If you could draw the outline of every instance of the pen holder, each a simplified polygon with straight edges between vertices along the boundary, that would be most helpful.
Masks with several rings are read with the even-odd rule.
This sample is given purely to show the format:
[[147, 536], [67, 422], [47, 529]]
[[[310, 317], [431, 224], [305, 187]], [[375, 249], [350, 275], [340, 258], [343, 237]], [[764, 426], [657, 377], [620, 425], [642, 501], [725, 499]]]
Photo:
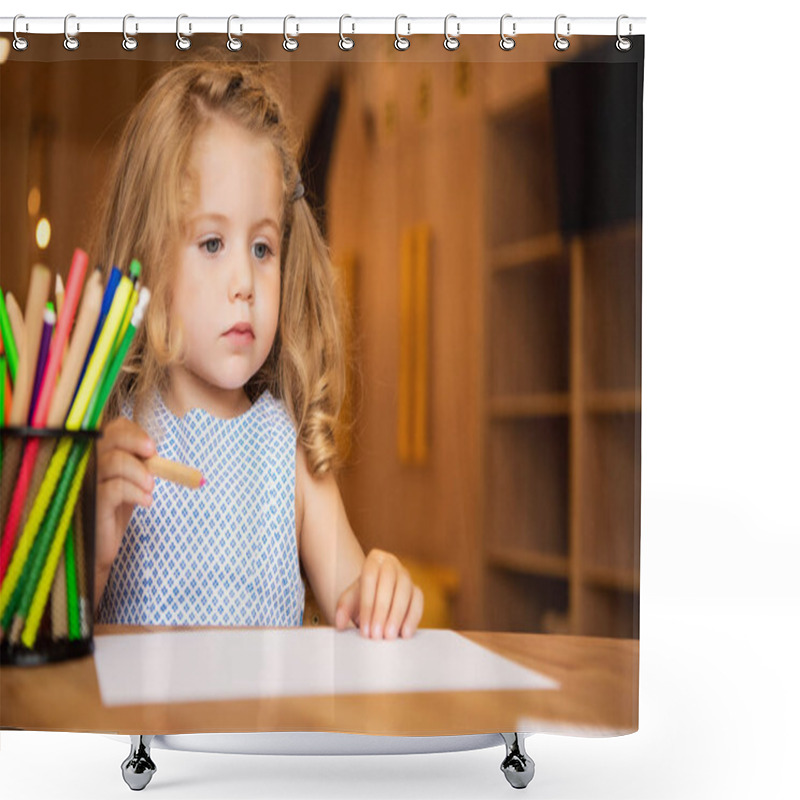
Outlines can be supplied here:
[[101, 435], [100, 431], [24, 428], [1, 428], [0, 546], [0, 664], [35, 665], [84, 656], [93, 652], [93, 619], [96, 471], [95, 440]]

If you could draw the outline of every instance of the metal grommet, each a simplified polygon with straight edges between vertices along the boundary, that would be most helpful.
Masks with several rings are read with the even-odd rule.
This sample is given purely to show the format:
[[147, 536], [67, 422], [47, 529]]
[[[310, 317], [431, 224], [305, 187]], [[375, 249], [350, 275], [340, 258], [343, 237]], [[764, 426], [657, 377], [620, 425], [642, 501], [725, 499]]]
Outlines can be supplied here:
[[[408, 19], [407, 15], [398, 15], [395, 20], [395, 37], [394, 47], [400, 51], [406, 51], [410, 46], [410, 39], [400, 36], [398, 28], [399, 26], [399, 21], [401, 18]], [[409, 35], [410, 33], [410, 23], [409, 25]]]
[[[296, 19], [296, 17], [288, 14], [284, 19], [284, 40], [283, 45], [284, 49], [290, 52], [296, 51], [299, 45], [298, 39], [289, 36], [287, 32], [287, 23], [289, 19]], [[299, 34], [299, 24], [296, 28]]]
[[[339, 46], [343, 51], [350, 51], [354, 46], [354, 40], [348, 37], [345, 37], [343, 33], [343, 21], [346, 19], [352, 19], [351, 15], [345, 14], [340, 17], [339, 30], [340, 37]], [[355, 23], [353, 23], [353, 34], [355, 31]]]
[[[19, 14], [13, 17], [12, 33], [13, 31], [13, 46], [16, 51], [23, 51], [28, 48], [29, 43], [26, 39], [19, 36], [17, 32], [17, 21], [20, 19], [25, 19], [24, 15]], [[26, 31], [27, 29], [27, 22], [26, 24]]]
[[[226, 46], [230, 51], [235, 52], [240, 50], [242, 46], [242, 42], [240, 38], [233, 36], [231, 32], [231, 24], [232, 20], [239, 19], [239, 17], [235, 15], [228, 16], [227, 31], [228, 40]], [[240, 27], [240, 33], [241, 31], [241, 25]]]
[[[554, 44], [555, 49], [559, 51], [564, 51], [569, 47], [569, 43], [568, 39], [561, 37], [558, 31], [558, 21], [563, 18], [566, 19], [567, 15], [561, 14], [556, 16], [554, 26], [555, 39]], [[570, 36], [570, 24], [568, 21], [567, 26], [567, 36]]]
[[[499, 45], [504, 51], [508, 51], [514, 48], [516, 43], [514, 39], [505, 35], [504, 30], [504, 23], [505, 19], [514, 17], [512, 14], [505, 14], [501, 17], [500, 24], [500, 40]], [[516, 23], [512, 21], [512, 36], [516, 34]]]
[[[138, 42], [134, 37], [130, 37], [127, 33], [127, 23], [128, 19], [133, 19], [135, 15], [128, 14], [123, 17], [122, 32], [123, 36], [122, 47], [127, 51], [132, 51], [138, 46]], [[138, 22], [135, 26], [135, 30], [138, 30]]]
[[456, 27], [456, 37], [451, 36], [448, 32], [447, 28], [449, 19], [452, 18], [457, 18], [457, 14], [449, 14], [445, 17], [444, 26], [444, 34], [445, 38], [443, 44], [446, 50], [452, 51], [456, 50], [460, 45], [459, 39], [457, 38], [460, 34], [460, 22], [457, 22]]
[[[65, 36], [63, 45], [65, 49], [72, 51], [76, 50], [79, 46], [79, 42], [77, 38], [72, 36], [68, 33], [68, 23], [70, 18], [76, 18], [76, 14], [67, 14], [64, 19], [64, 36]], [[76, 25], [76, 30], [79, 31], [79, 24]]]
[[[184, 51], [189, 49], [191, 45], [190, 39], [182, 35], [180, 29], [180, 23], [183, 18], [188, 18], [188, 14], [180, 14], [176, 19], [176, 33], [177, 37], [176, 42], [176, 47], [180, 50]], [[191, 22], [189, 25], [189, 31], [191, 35]]]
[[[622, 19], [629, 19], [627, 15], [620, 15], [617, 19], [616, 31], [617, 37], [616, 47], [619, 51], [626, 52], [631, 48], [632, 44], [630, 39], [622, 37], [620, 33], [620, 23]], [[632, 26], [629, 22], [628, 27], [629, 36], [632, 32]]]

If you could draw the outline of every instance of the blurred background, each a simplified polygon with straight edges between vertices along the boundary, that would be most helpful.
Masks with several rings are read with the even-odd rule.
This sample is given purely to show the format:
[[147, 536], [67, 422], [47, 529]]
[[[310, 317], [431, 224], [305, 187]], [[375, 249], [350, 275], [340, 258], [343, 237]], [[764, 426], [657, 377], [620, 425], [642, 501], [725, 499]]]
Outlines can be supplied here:
[[[549, 40], [503, 53], [494, 37], [471, 37], [468, 53], [444, 51], [440, 37], [415, 36], [410, 50], [398, 54], [390, 36], [363, 36], [349, 54], [338, 50], [337, 37], [314, 35], [288, 55], [277, 37], [253, 37], [241, 55], [272, 61], [286, 105], [305, 142], [301, 167], [307, 191], [331, 250], [347, 307], [351, 386], [345, 415], [352, 424], [339, 481], [351, 524], [366, 551], [375, 546], [395, 552], [409, 567], [427, 597], [423, 626], [638, 637], [641, 381], [641, 46], [626, 54], [586, 36], [558, 54]], [[81, 43], [80, 58], [65, 51], [58, 36], [37, 43], [35, 55], [6, 49], [0, 72], [0, 284], [24, 305], [30, 266], [39, 261], [66, 276], [73, 248], [87, 244], [97, 194], [117, 137], [130, 110], [167, 63], [193, 58], [176, 50], [173, 36], [148, 35], [146, 48], [123, 52], [117, 35], [93, 35]], [[201, 39], [225, 54], [225, 37], [205, 36]]]

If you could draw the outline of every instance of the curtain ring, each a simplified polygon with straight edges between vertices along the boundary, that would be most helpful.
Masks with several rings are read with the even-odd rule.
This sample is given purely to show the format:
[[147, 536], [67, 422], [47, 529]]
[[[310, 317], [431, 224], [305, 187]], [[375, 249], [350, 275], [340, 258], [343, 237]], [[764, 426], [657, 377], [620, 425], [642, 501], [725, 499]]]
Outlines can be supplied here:
[[456, 36], [454, 37], [449, 34], [447, 29], [449, 18], [457, 18], [457, 14], [449, 14], [445, 17], [444, 28], [444, 34], [445, 38], [443, 44], [446, 50], [452, 51], [456, 50], [460, 45], [459, 39], [457, 38], [460, 33], [460, 23], [457, 21], [456, 30]]
[[[24, 15], [19, 14], [14, 16], [12, 29], [13, 33], [13, 46], [16, 51], [23, 51], [28, 48], [29, 43], [26, 39], [19, 36], [17, 32], [17, 21], [20, 19], [25, 19]], [[27, 29], [27, 23], [26, 25], [26, 31]]]
[[[191, 45], [190, 39], [182, 35], [180, 29], [180, 25], [181, 19], [188, 18], [188, 14], [179, 14], [176, 19], [176, 32], [177, 36], [176, 43], [176, 47], [180, 50], [184, 51], [189, 49]], [[190, 35], [191, 33], [191, 24], [190, 22], [189, 27]]]
[[[130, 14], [124, 15], [122, 26], [122, 32], [123, 36], [122, 47], [127, 51], [132, 51], [138, 46], [138, 42], [136, 38], [132, 37], [127, 34], [127, 23], [128, 19], [135, 19], [134, 15]], [[135, 24], [135, 28], [138, 32], [138, 24]]]
[[[501, 17], [500, 24], [500, 40], [499, 45], [504, 51], [508, 51], [514, 48], [516, 43], [514, 39], [504, 34], [504, 20], [513, 16], [512, 14], [505, 14]], [[516, 23], [512, 21], [512, 37], [516, 32]]]
[[[63, 45], [65, 49], [72, 51], [76, 50], [79, 46], [79, 42], [77, 38], [72, 36], [68, 33], [68, 23], [70, 18], [76, 18], [76, 14], [67, 14], [64, 19], [64, 36], [65, 36]], [[79, 24], [77, 24], [76, 30], [79, 30]]]
[[[351, 38], [343, 36], [343, 21], [346, 19], [352, 19], [351, 15], [345, 14], [340, 17], [339, 30], [340, 39], [339, 46], [343, 51], [350, 51], [354, 46], [354, 40]], [[353, 23], [353, 33], [355, 30], [355, 23]]]
[[[294, 51], [299, 47], [299, 43], [296, 38], [289, 36], [287, 32], [287, 23], [289, 19], [296, 19], [296, 17], [288, 14], [284, 19], [284, 40], [283, 45], [284, 49], [291, 52]], [[299, 34], [299, 26], [298, 24], [297, 29]]]
[[[616, 47], [619, 51], [626, 52], [631, 48], [632, 44], [630, 39], [622, 37], [620, 33], [620, 22], [624, 19], [629, 19], [628, 15], [620, 15], [617, 19], [617, 25], [616, 29], [617, 37]], [[631, 34], [632, 28], [631, 24], [628, 22], [628, 33]]]
[[[227, 31], [228, 40], [226, 46], [230, 51], [235, 52], [241, 49], [242, 45], [241, 39], [232, 35], [231, 30], [231, 24], [232, 20], [239, 19], [239, 17], [235, 15], [228, 16]], [[240, 27], [240, 33], [241, 31], [241, 25]]]
[[[560, 36], [558, 32], [558, 21], [563, 18], [567, 19], [567, 15], [561, 14], [556, 16], [554, 27], [555, 38], [554, 45], [555, 49], [559, 51], [565, 51], [569, 46], [569, 40]], [[570, 36], [570, 23], [567, 21], [567, 36]]]
[[[398, 31], [399, 21], [401, 18], [408, 19], [406, 15], [400, 15], [395, 18], [395, 35], [396, 39], [393, 46], [398, 50], [401, 51], [407, 50], [410, 46], [410, 39], [400, 36]], [[410, 23], [408, 26], [410, 35]]]

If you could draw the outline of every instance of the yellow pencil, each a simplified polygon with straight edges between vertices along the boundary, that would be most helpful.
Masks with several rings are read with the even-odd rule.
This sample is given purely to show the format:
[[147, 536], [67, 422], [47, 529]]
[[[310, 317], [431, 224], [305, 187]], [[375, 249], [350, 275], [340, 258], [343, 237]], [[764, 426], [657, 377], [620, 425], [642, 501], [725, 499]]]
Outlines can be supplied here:
[[80, 429], [83, 419], [96, 386], [115, 339], [133, 287], [132, 283], [127, 276], [123, 276], [117, 288], [108, 314], [90, 360], [76, 397], [66, 421], [66, 428], [70, 430], [76, 430]]
[[100, 312], [103, 292], [101, 273], [96, 269], [87, 281], [68, 351], [65, 351], [61, 372], [47, 418], [47, 427], [52, 428], [61, 427], [69, 410], [69, 404], [73, 397]]
[[50, 463], [22, 533], [17, 543], [0, 589], [0, 616], [3, 615], [16, 587], [32, 546], [46, 514], [73, 443], [68, 437], [63, 437], [59, 442], [54, 455]]
[[[25, 620], [22, 636], [22, 641], [27, 647], [32, 648], [34, 644], [41, 619], [47, 600], [72, 516], [77, 498], [82, 486], [83, 480], [90, 454], [88, 447], [80, 462], [75, 476], [71, 483], [69, 492], [65, 506], [33, 598], [30, 609]], [[12, 631], [12, 641], [16, 640], [16, 631]]]

